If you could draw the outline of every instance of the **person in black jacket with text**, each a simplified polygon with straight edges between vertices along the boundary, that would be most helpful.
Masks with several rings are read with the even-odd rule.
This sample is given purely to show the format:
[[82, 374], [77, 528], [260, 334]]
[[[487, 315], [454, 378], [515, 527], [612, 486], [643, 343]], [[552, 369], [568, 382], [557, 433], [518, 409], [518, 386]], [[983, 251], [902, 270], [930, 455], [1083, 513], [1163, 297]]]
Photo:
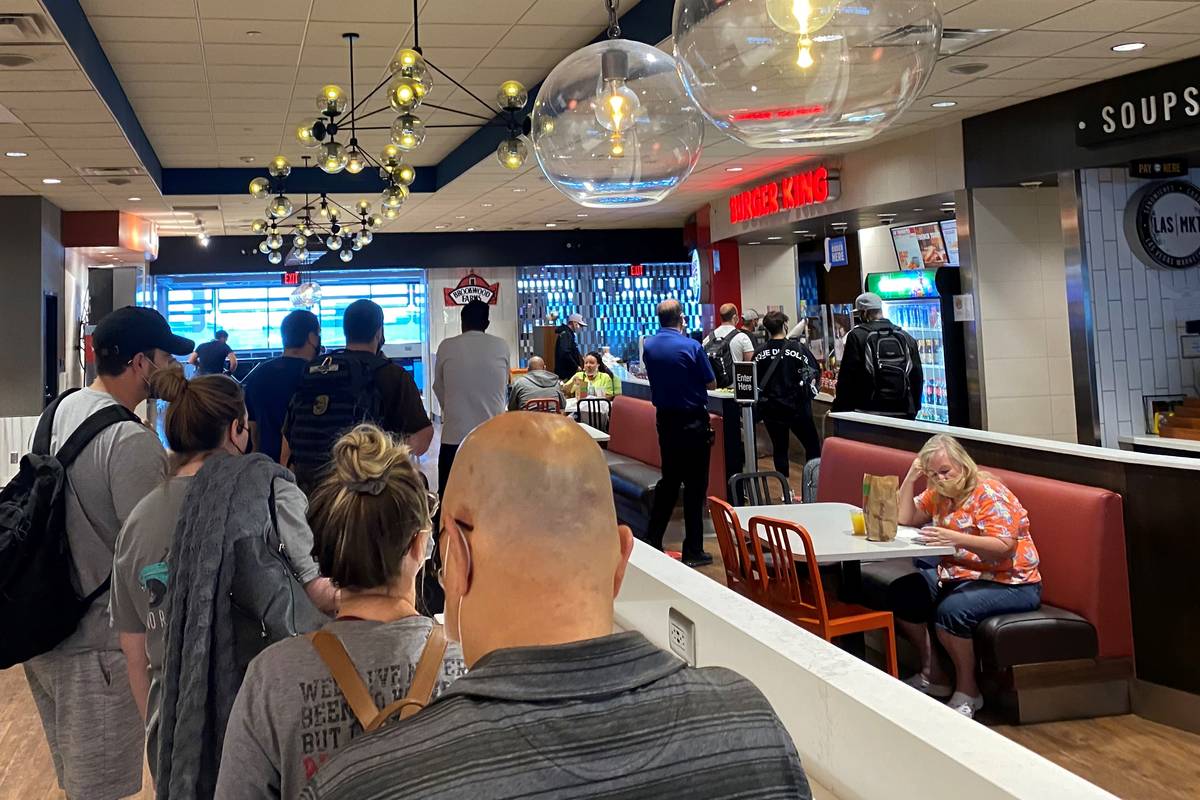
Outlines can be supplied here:
[[910, 419], [915, 419], [921, 408], [924, 382], [921, 358], [916, 340], [901, 328], [882, 316], [882, 300], [877, 294], [866, 292], [856, 298], [855, 309], [862, 321], [847, 334], [842, 361], [837, 381], [837, 393], [832, 407], [832, 411], [856, 411]]
[[555, 351], [554, 371], [562, 381], [570, 380], [578, 372], [582, 370], [583, 364], [583, 357], [577, 342], [576, 333], [583, 328], [588, 327], [581, 314], [576, 313], [570, 315], [566, 324], [558, 327]]
[[770, 311], [764, 318], [763, 325], [770, 339], [756, 351], [753, 359], [757, 364], [760, 398], [758, 412], [772, 442], [775, 470], [786, 476], [790, 474], [789, 449], [791, 432], [795, 434], [805, 449], [805, 461], [819, 457], [821, 446], [813, 417], [811, 404], [820, 370], [816, 357], [802, 342], [786, 338], [788, 319], [781, 311]]

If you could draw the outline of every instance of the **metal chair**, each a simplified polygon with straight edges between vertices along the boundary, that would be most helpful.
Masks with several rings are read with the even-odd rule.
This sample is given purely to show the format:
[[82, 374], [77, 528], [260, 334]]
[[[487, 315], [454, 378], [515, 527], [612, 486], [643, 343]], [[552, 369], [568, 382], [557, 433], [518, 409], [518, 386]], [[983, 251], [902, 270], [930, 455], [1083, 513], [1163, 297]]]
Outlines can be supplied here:
[[[754, 517], [749, 522], [751, 576], [757, 579], [754, 589], [759, 595], [758, 603], [829, 642], [838, 637], [873, 630], [884, 630], [886, 668], [891, 675], [898, 677], [895, 635], [892, 612], [876, 611], [860, 606], [827, 600], [810, 535], [804, 528], [791, 522], [763, 517]], [[800, 580], [789, 534], [801, 540], [808, 581]], [[803, 592], [807, 588], [812, 599], [806, 599]]]
[[609, 421], [611, 416], [612, 400], [608, 398], [598, 397], [586, 397], [578, 400], [576, 415], [578, 421], [604, 432], [609, 432]]
[[[749, 473], [739, 473], [729, 478], [729, 497], [741, 505], [756, 506], [781, 504], [792, 504], [794, 500], [791, 488], [786, 476], [776, 471], [764, 471]], [[782, 500], [777, 501], [771, 498], [771, 487], [773, 483], [778, 483]]]
[[536, 398], [526, 401], [522, 408], [524, 411], [560, 414], [564, 411], [560, 401], [557, 397], [547, 397], [545, 398]]

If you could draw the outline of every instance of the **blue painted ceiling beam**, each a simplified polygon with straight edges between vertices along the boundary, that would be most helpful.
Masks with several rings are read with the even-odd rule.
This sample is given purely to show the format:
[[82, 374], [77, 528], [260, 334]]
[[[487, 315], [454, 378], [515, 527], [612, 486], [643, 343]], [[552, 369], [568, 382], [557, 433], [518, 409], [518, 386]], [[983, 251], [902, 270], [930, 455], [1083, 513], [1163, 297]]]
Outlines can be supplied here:
[[[78, 0], [42, 0], [100, 95], [110, 109], [148, 173], [163, 195], [213, 195], [246, 193], [250, 179], [264, 174], [263, 168], [163, 168]], [[508, 134], [504, 127], [486, 126], [479, 129], [435, 166], [418, 168], [416, 180], [410, 188], [415, 193], [435, 192], [463, 174], [484, 159], [494, 157], [495, 150]], [[288, 180], [288, 192], [294, 194], [379, 192], [385, 187], [374, 169], [366, 170], [356, 176], [345, 173], [330, 175], [314, 168], [295, 170]], [[671, 36], [673, 0], [641, 0], [640, 4], [620, 17], [622, 37], [655, 45]], [[529, 111], [541, 83], [530, 89]], [[592, 41], [601, 41], [607, 34], [603, 32]]]

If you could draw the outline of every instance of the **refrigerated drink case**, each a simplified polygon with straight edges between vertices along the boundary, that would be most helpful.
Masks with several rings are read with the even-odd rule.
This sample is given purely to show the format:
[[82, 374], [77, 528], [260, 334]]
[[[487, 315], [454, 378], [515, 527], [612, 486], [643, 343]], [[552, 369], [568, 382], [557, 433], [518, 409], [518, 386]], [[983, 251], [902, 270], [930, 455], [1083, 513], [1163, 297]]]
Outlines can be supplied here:
[[870, 275], [867, 282], [868, 290], [879, 294], [883, 301], [884, 316], [906, 331], [917, 341], [924, 378], [922, 405], [917, 420], [965, 427], [969, 425], [969, 411], [967, 403], [965, 352], [961, 326], [953, 321], [953, 296], [959, 292], [960, 281], [958, 268], [944, 268], [936, 270], [917, 270]]

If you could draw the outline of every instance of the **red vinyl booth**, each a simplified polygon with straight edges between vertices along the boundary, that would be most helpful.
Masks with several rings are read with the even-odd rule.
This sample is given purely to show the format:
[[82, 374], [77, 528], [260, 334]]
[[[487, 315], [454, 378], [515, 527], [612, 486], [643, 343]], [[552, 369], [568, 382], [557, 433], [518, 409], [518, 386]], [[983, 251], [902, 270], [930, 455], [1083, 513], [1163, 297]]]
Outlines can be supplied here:
[[[1083, 659], [1131, 659], [1134, 652], [1121, 497], [1111, 491], [998, 469], [987, 469], [1010, 488], [1029, 514], [1031, 534], [1040, 555], [1044, 605], [1036, 613], [995, 617], [977, 631], [976, 642], [983, 664], [1001, 670], [1022, 664]], [[863, 473], [905, 476], [916, 453], [833, 437], [824, 441], [817, 501], [861, 504]], [[872, 566], [863, 565], [864, 581], [872, 581]], [[883, 572], [874, 578], [885, 579], [897, 577]], [[1084, 621], [1095, 633], [1084, 630]]]
[[[649, 401], [618, 395], [613, 401], [609, 428], [610, 440], [605, 454], [608, 461], [619, 521], [630, 526], [638, 537], [645, 537], [653, 504], [655, 486], [661, 477], [661, 459], [657, 434], [655, 409]], [[724, 465], [723, 424], [721, 417], [710, 413], [710, 422], [716, 434], [710, 458], [708, 495], [726, 498]]]

